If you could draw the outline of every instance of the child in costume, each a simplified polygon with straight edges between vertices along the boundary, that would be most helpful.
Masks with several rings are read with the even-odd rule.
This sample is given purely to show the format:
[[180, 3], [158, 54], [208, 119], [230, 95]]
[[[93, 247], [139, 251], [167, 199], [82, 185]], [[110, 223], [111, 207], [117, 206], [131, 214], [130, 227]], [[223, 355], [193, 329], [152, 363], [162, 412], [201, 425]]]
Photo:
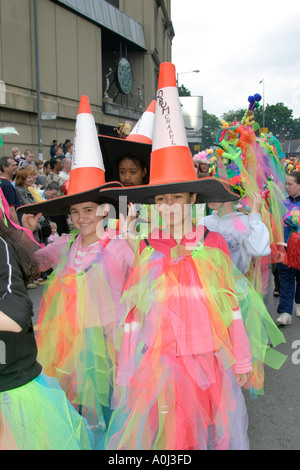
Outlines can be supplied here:
[[[288, 256], [284, 263], [278, 263], [278, 271], [280, 283], [280, 298], [277, 310], [278, 316], [276, 323], [283, 326], [291, 324], [294, 300], [296, 304], [296, 316], [300, 318], [300, 262], [299, 238], [299, 220], [300, 198], [300, 172], [295, 171], [290, 173], [286, 176], [286, 191], [288, 196], [284, 202], [284, 206], [288, 212], [284, 219], [284, 240], [286, 244]], [[296, 215], [293, 217], [293, 212]]]
[[[264, 155], [266, 162], [262, 165], [262, 152], [254, 133], [254, 124], [249, 124], [253, 114], [248, 110], [247, 124], [236, 123], [222, 131], [222, 140], [219, 148], [214, 151], [214, 156], [211, 160], [211, 167], [212, 173], [229, 182], [231, 186], [240, 196], [239, 204], [232, 203], [208, 205], [216, 210], [201, 221], [207, 228], [223, 235], [227, 242], [233, 263], [233, 269], [236, 290], [239, 300], [243, 318], [252, 350], [253, 372], [249, 386], [252, 395], [264, 394], [264, 363], [276, 369], [280, 368], [286, 358], [278, 352], [268, 347], [270, 343], [275, 347], [286, 340], [276, 326], [269, 314], [263, 301], [261, 285], [268, 280], [269, 269], [267, 263], [262, 264], [261, 259], [268, 261], [272, 251], [276, 254], [278, 250], [276, 243], [280, 242], [280, 234], [273, 234], [272, 221], [276, 220], [274, 213], [274, 208], [278, 204], [272, 196], [272, 206], [268, 205], [270, 197], [264, 197], [266, 192], [248, 192], [253, 188], [259, 191], [259, 180], [264, 185], [269, 168], [276, 166]], [[273, 181], [269, 183], [270, 190], [276, 185]], [[268, 226], [262, 220], [262, 209]], [[270, 245], [272, 237], [272, 250]], [[250, 211], [248, 204], [252, 206]]]
[[100, 191], [106, 196], [115, 197], [126, 194], [131, 202], [156, 203], [159, 215], [165, 224], [163, 228], [154, 228], [148, 237], [137, 240], [134, 266], [122, 298], [123, 314], [116, 340], [116, 346], [119, 353], [114, 397], [116, 403], [107, 436], [107, 449], [195, 450], [200, 449], [249, 449], [247, 433], [248, 419], [241, 387], [247, 384], [252, 368], [250, 347], [235, 292], [229, 252], [224, 238], [219, 234], [209, 232], [204, 226], [192, 227], [191, 204], [195, 203], [196, 195], [204, 202], [237, 200], [237, 196], [215, 177], [198, 179], [194, 169], [192, 157], [187, 144], [177, 91], [175, 70], [173, 64], [161, 64], [157, 100], [149, 186]]
[[[95, 129], [88, 103], [84, 109], [81, 103], [77, 119], [76, 139], [74, 147], [77, 166], [73, 165], [71, 170], [67, 195], [56, 199], [21, 208], [29, 214], [70, 212], [75, 232], [68, 235], [63, 234], [59, 239], [36, 252], [35, 255], [41, 272], [53, 267], [53, 272], [47, 283], [46, 290], [42, 299], [37, 327], [37, 338], [39, 349], [39, 359], [44, 369], [50, 376], [57, 377], [71, 402], [87, 420], [94, 431], [97, 441], [97, 447], [101, 448], [101, 440], [108, 424], [110, 411], [110, 398], [115, 370], [115, 352], [113, 344], [113, 332], [117, 319], [118, 310], [123, 288], [133, 257], [132, 253], [126, 242], [104, 230], [104, 219], [109, 209], [108, 205], [100, 206], [99, 189], [105, 185], [103, 166], [96, 132], [89, 133], [85, 128], [85, 121]], [[99, 172], [94, 166], [89, 168], [87, 155], [99, 158]], [[27, 226], [33, 226], [37, 215], [24, 217]], [[87, 149], [88, 142], [92, 142], [93, 148]], [[110, 186], [117, 185], [121, 183], [111, 183]]]
[[255, 287], [247, 277], [252, 259], [258, 257], [267, 256], [271, 253], [269, 232], [266, 226], [261, 220], [260, 212], [263, 198], [258, 194], [253, 194], [253, 204], [249, 216], [235, 208], [236, 203], [214, 204], [215, 211], [209, 216], [203, 218], [201, 222], [210, 230], [221, 234], [226, 240], [233, 263], [233, 271], [235, 282], [235, 287], [238, 297], [243, 318], [251, 347], [254, 373], [252, 375], [252, 383], [248, 385], [253, 395], [264, 393], [264, 364], [279, 369], [286, 358], [273, 349], [269, 349], [270, 342], [274, 347], [285, 341], [283, 336], [274, 323], [265, 306], [261, 295], [256, 292]]
[[37, 269], [31, 246], [24, 238], [22, 228], [12, 224], [4, 210], [2, 197], [1, 196], [0, 241], [1, 268], [0, 276], [0, 450], [91, 450], [94, 444], [92, 435], [88, 434], [86, 422], [71, 405], [56, 379], [46, 376], [37, 358], [37, 347], [32, 322], [33, 313], [31, 301], [27, 294], [26, 283], [36, 275]]

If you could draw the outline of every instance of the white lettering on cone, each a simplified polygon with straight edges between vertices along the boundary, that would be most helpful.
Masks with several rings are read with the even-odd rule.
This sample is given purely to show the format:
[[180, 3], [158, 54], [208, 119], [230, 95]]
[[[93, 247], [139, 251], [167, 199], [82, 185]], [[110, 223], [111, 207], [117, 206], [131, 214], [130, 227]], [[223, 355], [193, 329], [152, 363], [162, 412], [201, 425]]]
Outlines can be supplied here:
[[167, 87], [157, 91], [157, 100], [154, 127], [152, 151], [172, 146], [183, 146], [188, 147], [188, 145], [184, 122], [181, 109], [177, 88], [173, 87]]

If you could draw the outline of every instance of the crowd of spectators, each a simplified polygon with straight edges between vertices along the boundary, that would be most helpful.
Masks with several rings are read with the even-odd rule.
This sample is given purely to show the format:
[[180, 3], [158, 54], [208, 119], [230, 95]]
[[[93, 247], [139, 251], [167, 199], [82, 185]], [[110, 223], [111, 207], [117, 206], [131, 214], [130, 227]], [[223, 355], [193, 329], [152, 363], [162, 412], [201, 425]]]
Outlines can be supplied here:
[[[22, 155], [18, 147], [12, 147], [11, 156], [4, 156], [0, 158], [0, 180], [1, 188], [9, 206], [11, 220], [17, 224], [22, 225], [22, 214], [17, 213], [17, 208], [23, 205], [44, 201], [64, 194], [65, 186], [68, 181], [72, 163], [73, 144], [68, 138], [64, 144], [59, 144], [54, 140], [50, 150], [49, 158], [46, 162], [39, 159], [35, 159], [34, 152], [30, 149], [26, 149]], [[70, 229], [70, 222], [68, 216], [63, 215], [59, 216], [41, 217], [34, 233], [34, 236], [37, 242], [46, 245], [52, 242], [55, 228], [55, 237], [59, 236], [63, 233], [69, 233]], [[48, 273], [42, 273], [42, 276], [31, 283], [26, 287], [34, 288], [47, 278]]]

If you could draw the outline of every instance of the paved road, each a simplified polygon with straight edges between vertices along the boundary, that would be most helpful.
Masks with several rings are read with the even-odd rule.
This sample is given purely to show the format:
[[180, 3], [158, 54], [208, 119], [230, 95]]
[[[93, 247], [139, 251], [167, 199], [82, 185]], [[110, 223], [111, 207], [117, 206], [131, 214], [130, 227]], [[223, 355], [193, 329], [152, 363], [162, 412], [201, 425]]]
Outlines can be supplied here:
[[[266, 367], [265, 374], [265, 392], [264, 396], [254, 399], [250, 399], [247, 391], [245, 394], [249, 418], [249, 437], [251, 450], [300, 450], [300, 318], [293, 315], [291, 325], [281, 328], [287, 342], [275, 348], [288, 356], [286, 361], [279, 371], [274, 370]], [[268, 294], [265, 298], [266, 305], [271, 316], [275, 320], [277, 316], [276, 311], [278, 303], [278, 299], [273, 297], [273, 279], [271, 275], [268, 290]], [[39, 303], [43, 291], [43, 287], [41, 286], [36, 289], [28, 291], [34, 304], [34, 309], [35, 313], [34, 322], [37, 320]], [[299, 342], [298, 347], [296, 342]]]

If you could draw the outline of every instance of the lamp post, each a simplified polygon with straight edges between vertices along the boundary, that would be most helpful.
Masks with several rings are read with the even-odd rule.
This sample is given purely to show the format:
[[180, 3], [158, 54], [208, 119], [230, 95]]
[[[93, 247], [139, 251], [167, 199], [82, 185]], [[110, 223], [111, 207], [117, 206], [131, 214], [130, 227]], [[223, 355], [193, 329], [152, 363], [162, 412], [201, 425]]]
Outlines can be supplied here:
[[263, 79], [258, 83], [263, 83], [263, 128], [265, 128], [265, 80]]
[[38, 20], [38, 11], [37, 0], [34, 0], [34, 14], [35, 36], [35, 48], [36, 70], [36, 78], [37, 100], [37, 110], [38, 132], [38, 148], [39, 158], [43, 161], [42, 138], [41, 114], [41, 103], [40, 80], [40, 72], [39, 49], [39, 43]]
[[199, 70], [192, 70], [194, 71], [183, 72], [177, 73], [177, 88], [179, 88], [179, 75], [183, 74], [198, 73], [201, 71]]

